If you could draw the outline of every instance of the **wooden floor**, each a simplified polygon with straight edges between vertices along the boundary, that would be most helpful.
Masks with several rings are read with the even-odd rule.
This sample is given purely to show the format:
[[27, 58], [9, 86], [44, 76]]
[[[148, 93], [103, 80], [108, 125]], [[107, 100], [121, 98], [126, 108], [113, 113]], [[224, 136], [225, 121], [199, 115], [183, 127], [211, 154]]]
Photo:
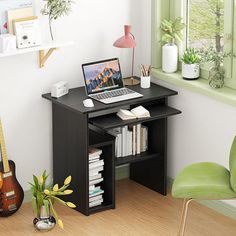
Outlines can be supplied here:
[[[30, 203], [24, 204], [20, 210], [14, 215], [9, 218], [0, 218], [0, 236], [32, 236], [36, 235], [57, 236], [114, 236], [168, 236], [177, 235], [182, 204], [182, 201], [174, 199], [169, 195], [165, 197], [129, 180], [117, 181], [117, 205], [115, 210], [110, 210], [87, 217], [73, 210], [60, 206], [56, 206], [66, 228], [62, 231], [58, 226], [49, 232], [45, 233], [37, 232], [33, 227], [32, 222], [33, 216]], [[235, 221], [196, 203], [190, 205], [189, 217], [186, 230], [186, 236], [231, 236], [236, 235], [236, 223]]]

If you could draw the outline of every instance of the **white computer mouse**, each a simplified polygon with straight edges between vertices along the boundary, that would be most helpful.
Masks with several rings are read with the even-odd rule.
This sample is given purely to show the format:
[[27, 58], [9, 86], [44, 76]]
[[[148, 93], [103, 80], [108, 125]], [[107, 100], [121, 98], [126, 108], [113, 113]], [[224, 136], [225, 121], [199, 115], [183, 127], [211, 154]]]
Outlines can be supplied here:
[[83, 101], [84, 106], [87, 107], [94, 107], [94, 103], [93, 103], [92, 99], [87, 99]]

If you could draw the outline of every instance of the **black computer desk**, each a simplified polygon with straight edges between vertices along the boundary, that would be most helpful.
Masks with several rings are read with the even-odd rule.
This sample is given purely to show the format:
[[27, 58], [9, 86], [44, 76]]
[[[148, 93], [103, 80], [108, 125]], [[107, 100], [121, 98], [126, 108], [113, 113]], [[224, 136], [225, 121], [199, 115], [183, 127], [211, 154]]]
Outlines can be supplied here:
[[[53, 142], [53, 179], [55, 183], [63, 184], [64, 179], [70, 174], [72, 177], [71, 189], [75, 192], [65, 198], [78, 206], [75, 209], [86, 215], [107, 209], [115, 208], [115, 167], [121, 165], [130, 163], [130, 179], [135, 181], [161, 194], [166, 195], [167, 191], [167, 117], [182, 113], [178, 110], [168, 106], [168, 99], [170, 96], [177, 95], [177, 92], [154, 84], [148, 89], [143, 89], [138, 85], [130, 87], [130, 88], [144, 95], [143, 97], [111, 104], [106, 105], [100, 102], [94, 101], [94, 108], [88, 108], [84, 107], [83, 102], [87, 97], [84, 87], [75, 88], [70, 90], [68, 94], [58, 99], [52, 98], [50, 94], [41, 95], [46, 99], [50, 100], [52, 104]], [[115, 147], [115, 138], [107, 133], [106, 131], [112, 128], [135, 124], [143, 123], [148, 129], [148, 151], [142, 153], [138, 155], [134, 155], [118, 158], [116, 158], [114, 153]], [[104, 180], [102, 184], [104, 201], [102, 205], [97, 207], [89, 208], [89, 196], [88, 147], [96, 147], [103, 150], [104, 167], [103, 176]], [[115, 115], [120, 108], [129, 108], [131, 109], [141, 104], [150, 111], [151, 117], [147, 118], [124, 121]]]

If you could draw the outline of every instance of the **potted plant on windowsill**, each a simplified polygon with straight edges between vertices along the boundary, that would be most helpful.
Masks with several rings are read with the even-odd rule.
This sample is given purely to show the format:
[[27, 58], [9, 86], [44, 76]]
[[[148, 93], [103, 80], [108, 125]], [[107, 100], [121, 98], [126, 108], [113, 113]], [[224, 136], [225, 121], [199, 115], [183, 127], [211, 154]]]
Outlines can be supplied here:
[[53, 204], [56, 202], [74, 209], [76, 206], [70, 202], [66, 202], [58, 197], [63, 196], [73, 193], [73, 191], [67, 189], [70, 184], [71, 180], [71, 176], [68, 176], [65, 180], [63, 186], [59, 188], [58, 184], [55, 184], [53, 187], [45, 185], [48, 177], [45, 170], [42, 175], [38, 178], [33, 174], [33, 183], [30, 183], [31, 187], [32, 195], [32, 205], [35, 216], [33, 223], [36, 229], [43, 231], [47, 231], [51, 229], [55, 226], [56, 222], [58, 223], [59, 227], [63, 228], [63, 224], [61, 218], [60, 220]]
[[230, 53], [226, 53], [219, 51], [218, 51], [212, 46], [210, 46], [210, 47], [206, 49], [204, 48], [200, 50], [200, 52], [202, 59], [202, 63], [204, 63], [209, 62], [214, 64], [212, 65], [214, 66], [210, 67], [208, 81], [209, 79], [209, 85], [213, 88], [220, 88], [224, 87], [225, 71], [224, 64], [223, 66], [224, 58], [230, 57], [234, 57], [236, 56], [234, 53], [228, 52]]
[[200, 74], [200, 65], [201, 57], [197, 51], [193, 48], [187, 48], [181, 58], [182, 64], [182, 75], [185, 80], [195, 80], [199, 78]]
[[185, 25], [186, 24], [182, 23], [182, 19], [183, 18], [179, 17], [173, 21], [164, 19], [161, 21], [161, 25], [160, 27], [162, 31], [162, 35], [161, 42], [165, 44], [162, 47], [162, 70], [167, 73], [172, 73], [177, 71], [178, 59], [178, 48], [176, 44], [174, 44], [178, 41], [181, 41], [182, 37], [182, 35], [181, 31], [184, 29]]

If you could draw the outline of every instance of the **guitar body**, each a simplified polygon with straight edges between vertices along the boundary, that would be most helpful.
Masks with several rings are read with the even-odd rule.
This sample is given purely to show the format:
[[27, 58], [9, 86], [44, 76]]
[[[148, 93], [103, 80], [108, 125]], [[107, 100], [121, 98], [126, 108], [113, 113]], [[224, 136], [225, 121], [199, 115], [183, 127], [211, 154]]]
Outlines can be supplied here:
[[3, 184], [1, 188], [0, 189], [0, 217], [6, 217], [11, 215], [15, 213], [20, 207], [22, 203], [24, 197], [24, 193], [22, 188], [16, 178], [15, 171], [15, 164], [13, 161], [9, 160], [8, 162], [10, 171], [8, 172], [4, 172], [3, 163], [4, 162], [0, 162], [0, 171], [2, 176]]

